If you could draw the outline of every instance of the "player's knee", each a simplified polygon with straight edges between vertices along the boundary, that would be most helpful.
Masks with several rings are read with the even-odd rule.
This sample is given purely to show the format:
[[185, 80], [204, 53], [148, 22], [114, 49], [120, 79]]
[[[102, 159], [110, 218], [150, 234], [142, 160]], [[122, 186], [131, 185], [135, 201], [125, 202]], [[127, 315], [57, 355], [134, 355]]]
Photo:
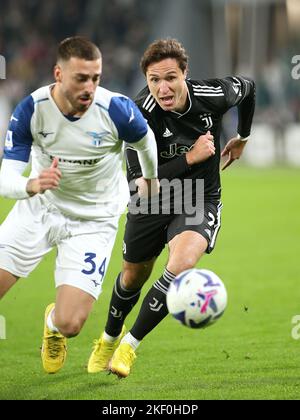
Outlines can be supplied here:
[[167, 267], [168, 271], [169, 271], [175, 275], [177, 275], [181, 273], [186, 270], [188, 270], [194, 268], [197, 262], [194, 258], [190, 257], [186, 257], [186, 258], [178, 260], [171, 259], [168, 264]]
[[78, 319], [66, 320], [68, 319], [61, 320], [57, 319], [55, 324], [61, 334], [67, 338], [71, 338], [76, 336], [80, 333], [83, 323], [83, 322]]
[[121, 279], [122, 285], [126, 290], [138, 289], [140, 281], [139, 280], [138, 276], [133, 272], [125, 271], [122, 276], [122, 281]]
[[121, 281], [124, 288], [128, 290], [132, 290], [141, 288], [143, 285], [148, 279], [151, 273], [151, 269], [149, 273], [149, 268], [145, 265], [133, 264], [129, 266], [125, 265], [122, 273], [122, 277]]

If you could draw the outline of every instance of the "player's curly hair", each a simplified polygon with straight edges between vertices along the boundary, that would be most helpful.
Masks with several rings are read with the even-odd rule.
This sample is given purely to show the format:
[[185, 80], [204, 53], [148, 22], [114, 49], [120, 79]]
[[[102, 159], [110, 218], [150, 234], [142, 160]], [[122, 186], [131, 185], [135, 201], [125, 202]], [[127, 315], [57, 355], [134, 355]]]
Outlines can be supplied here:
[[180, 68], [183, 72], [187, 69], [188, 65], [188, 57], [186, 52], [183, 46], [178, 40], [170, 38], [165, 39], [161, 39], [157, 40], [150, 45], [146, 50], [141, 60], [140, 65], [145, 76], [148, 68], [152, 63], [156, 63], [168, 58], [176, 59]]
[[67, 61], [73, 57], [84, 59], [90, 61], [96, 60], [101, 58], [101, 53], [98, 47], [92, 42], [86, 38], [81, 36], [74, 36], [65, 39], [59, 44], [57, 54], [57, 61]]

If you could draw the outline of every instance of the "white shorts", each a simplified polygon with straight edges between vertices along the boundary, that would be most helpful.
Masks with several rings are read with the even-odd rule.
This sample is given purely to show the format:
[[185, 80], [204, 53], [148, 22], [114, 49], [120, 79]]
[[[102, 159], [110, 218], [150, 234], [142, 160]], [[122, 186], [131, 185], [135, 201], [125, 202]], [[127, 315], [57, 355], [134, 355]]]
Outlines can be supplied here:
[[68, 285], [79, 288], [98, 299], [102, 289], [102, 285], [109, 263], [118, 228], [119, 216], [103, 221], [88, 221], [70, 218], [59, 212], [56, 207], [47, 202], [42, 196], [37, 195], [29, 199], [18, 201], [6, 219], [0, 227], [0, 267], [18, 277], [27, 277], [36, 267], [45, 255], [57, 246], [57, 254], [55, 272], [55, 279], [56, 287], [63, 285]]

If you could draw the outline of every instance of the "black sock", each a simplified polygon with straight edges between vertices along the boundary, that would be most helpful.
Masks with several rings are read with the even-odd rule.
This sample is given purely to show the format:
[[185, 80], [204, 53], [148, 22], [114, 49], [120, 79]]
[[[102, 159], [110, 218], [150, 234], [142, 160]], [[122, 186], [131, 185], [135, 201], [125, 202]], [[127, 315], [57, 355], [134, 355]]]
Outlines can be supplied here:
[[141, 340], [153, 329], [167, 316], [168, 312], [166, 301], [166, 295], [169, 287], [175, 276], [166, 269], [163, 275], [152, 287], [149, 291], [145, 298], [143, 302], [139, 313], [135, 323], [133, 327], [130, 332], [136, 339]]
[[109, 313], [105, 329], [105, 332], [109, 335], [116, 337], [120, 335], [125, 319], [132, 309], [137, 302], [141, 293], [141, 289], [131, 290], [126, 290], [121, 284], [121, 274], [119, 274], [114, 286], [109, 309]]

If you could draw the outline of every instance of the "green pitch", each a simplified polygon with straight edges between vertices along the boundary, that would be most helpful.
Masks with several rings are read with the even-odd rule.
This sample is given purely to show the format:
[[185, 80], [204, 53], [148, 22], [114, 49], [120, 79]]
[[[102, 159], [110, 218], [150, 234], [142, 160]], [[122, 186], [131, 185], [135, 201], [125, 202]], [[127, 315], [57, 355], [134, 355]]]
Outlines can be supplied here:
[[[169, 317], [147, 338], [138, 350], [138, 357], [132, 374], [124, 381], [105, 374], [88, 375], [85, 369], [93, 341], [103, 329], [112, 286], [121, 264], [122, 225], [103, 292], [80, 336], [69, 341], [68, 357], [64, 369], [56, 375], [48, 375], [42, 372], [39, 349], [41, 342], [44, 309], [55, 297], [53, 274], [54, 253], [50, 254], [27, 280], [22, 280], [0, 303], [0, 314], [6, 317], [7, 340], [0, 340], [0, 399], [98, 399], [102, 400], [129, 399], [298, 399], [300, 395], [300, 342], [292, 338], [292, 318], [300, 313], [300, 271], [299, 267], [300, 207], [300, 170], [282, 169], [264, 170], [240, 168], [233, 168], [223, 174], [223, 224], [215, 252], [203, 260], [200, 266], [215, 271], [226, 283], [229, 295], [229, 306], [224, 316], [216, 325], [202, 331], [185, 328]], [[155, 272], [145, 290], [161, 275], [167, 256], [163, 254], [157, 264]], [[0, 223], [4, 218], [12, 204], [9, 200], [0, 199]], [[137, 307], [126, 322], [129, 328], [137, 311]]]

